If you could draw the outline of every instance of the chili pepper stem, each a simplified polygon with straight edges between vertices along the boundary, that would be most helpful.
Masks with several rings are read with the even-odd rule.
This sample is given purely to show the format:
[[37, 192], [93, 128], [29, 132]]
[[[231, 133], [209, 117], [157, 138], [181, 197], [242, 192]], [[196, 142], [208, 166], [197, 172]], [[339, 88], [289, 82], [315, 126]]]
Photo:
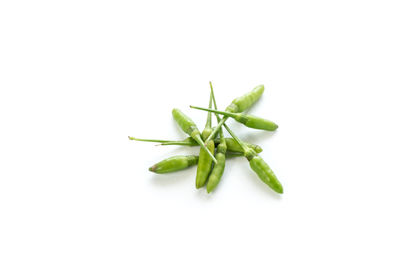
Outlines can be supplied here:
[[[206, 123], [205, 128], [211, 128], [212, 120], [212, 116], [211, 112], [208, 112], [207, 116], [207, 120]], [[209, 108], [213, 107], [212, 106], [212, 95], [210, 94], [209, 104]]]
[[222, 126], [226, 121], [229, 117], [225, 116], [219, 121], [219, 122], [217, 126], [214, 128], [212, 132], [206, 140], [205, 142], [207, 142], [215, 137], [216, 133], [219, 131]]
[[230, 112], [220, 111], [215, 109], [205, 108], [200, 107], [196, 106], [190, 105], [190, 108], [206, 111], [211, 112], [218, 114], [219, 114], [232, 117], [237, 117], [237, 114], [232, 113]]
[[250, 148], [239, 139], [228, 126], [224, 123], [223, 126], [224, 124], [225, 129], [229, 132], [232, 137], [242, 148], [244, 152], [244, 156], [249, 160], [250, 160], [255, 156], [257, 155], [255, 151], [254, 150]]
[[[213, 86], [212, 87], [212, 83], [210, 80], [209, 84], [210, 84], [211, 93], [215, 109], [219, 109], [217, 107], [217, 105], [214, 93]], [[216, 119], [217, 117], [218, 124], [217, 129], [221, 122], [221, 119], [217, 113], [215, 113]], [[223, 132], [221, 126], [219, 128], [219, 132], [221, 139], [225, 137], [223, 137]]]
[[196, 141], [197, 142], [198, 142], [201, 147], [207, 152], [214, 162], [215, 163], [217, 163], [217, 161], [213, 155], [208, 149], [205, 145], [205, 144], [201, 138], [200, 135], [195, 135], [197, 136], [192, 136]]
[[[217, 105], [216, 102], [213, 88], [212, 83], [213, 82], [209, 81], [211, 92], [211, 94], [213, 102], [215, 109], [217, 109]], [[216, 116], [219, 123], [220, 119], [219, 116]]]
[[232, 130], [224, 123], [223, 125], [227, 130], [235, 141], [244, 149], [247, 146], [232, 132], [234, 131], [230, 131]]
[[158, 144], [163, 146], [168, 145], [181, 145], [190, 146], [194, 146], [194, 144], [190, 142], [186, 141], [168, 141], [170, 142], [165, 142]]
[[[209, 85], [210, 83], [211, 94], [213, 102], [215, 109], [217, 109], [217, 106], [215, 97], [213, 88], [212, 83], [210, 80]], [[220, 134], [220, 138], [222, 139], [224, 138], [223, 136], [223, 132], [221, 127], [219, 133]], [[216, 112], [215, 115], [217, 119], [218, 123], [219, 123], [221, 119], [220, 118]]]
[[150, 142], [164, 143], [173, 142], [173, 140], [165, 140], [151, 139], [147, 139], [137, 138], [129, 136], [127, 137], [131, 140], [139, 141]]

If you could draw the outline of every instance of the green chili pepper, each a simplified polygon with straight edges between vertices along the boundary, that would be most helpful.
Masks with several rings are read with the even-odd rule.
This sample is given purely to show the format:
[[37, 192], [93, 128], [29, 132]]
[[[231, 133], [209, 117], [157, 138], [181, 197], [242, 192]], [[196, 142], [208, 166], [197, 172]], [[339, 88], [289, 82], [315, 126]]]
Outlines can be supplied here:
[[[196, 189], [200, 188], [204, 186], [207, 180], [212, 168], [212, 160], [208, 154], [201, 147], [199, 154], [199, 161], [196, 174]], [[214, 146], [214, 142], [211, 140], [206, 143], [206, 147], [210, 150], [214, 151], [215, 147]]]
[[231, 112], [243, 112], [243, 111], [248, 109], [249, 108], [260, 98], [264, 91], [264, 85], [258, 85], [249, 92], [244, 95], [233, 100], [231, 104], [226, 108], [226, 111]]
[[[217, 163], [214, 167], [209, 177], [209, 179], [207, 185], [207, 192], [209, 193], [213, 191], [217, 186], [219, 183], [224, 171], [225, 165], [225, 160], [226, 156], [225, 155], [227, 150], [227, 146], [223, 133], [222, 128], [220, 128], [219, 132], [220, 138], [220, 142], [217, 148], [217, 155], [216, 153]], [[211, 95], [214, 103], [214, 107], [217, 108], [217, 106], [216, 102], [212, 85], [210, 81]], [[220, 119], [217, 113], [215, 114], [219, 123]]]
[[221, 114], [225, 116], [230, 117], [250, 128], [272, 131], [276, 130], [278, 127], [278, 125], [271, 121], [251, 115], [242, 113], [234, 113], [215, 110], [214, 109], [204, 108], [193, 106], [189, 106], [192, 108], [205, 111], [212, 112], [217, 114]]
[[173, 116], [175, 120], [183, 131], [192, 137], [208, 154], [215, 163], [217, 162], [217, 161], [213, 155], [206, 147], [200, 135], [200, 133], [197, 127], [193, 121], [186, 115], [181, 111], [178, 109], [174, 108], [172, 111]]
[[[169, 173], [179, 171], [190, 167], [197, 164], [198, 162], [199, 156], [193, 155], [188, 155], [186, 156], [174, 156], [161, 161], [155, 164], [151, 167], [148, 170], [156, 173], [159, 174]], [[242, 157], [245, 154], [241, 153], [227, 153], [226, 158]]]
[[282, 194], [283, 192], [283, 188], [276, 176], [266, 162], [259, 156], [257, 154], [254, 150], [244, 144], [230, 129], [225, 123], [224, 126], [231, 135], [242, 147], [244, 151], [244, 156], [246, 157], [250, 164], [251, 169], [257, 174], [260, 179], [276, 192]]
[[151, 167], [150, 166], [149, 171], [150, 171], [160, 174], [173, 172], [185, 169], [189, 167], [198, 163], [199, 156], [189, 155], [187, 156], [174, 156], [161, 161], [155, 164]]
[[216, 188], [220, 181], [224, 171], [225, 167], [226, 156], [224, 152], [223, 151], [224, 147], [220, 144], [217, 148], [217, 152], [216, 157], [218, 162], [213, 168], [208, 180], [207, 185], [207, 192], [209, 193], [213, 191]]
[[[257, 86], [252, 90], [244, 95], [233, 100], [231, 104], [225, 109], [225, 111], [233, 113], [237, 113], [242, 112], [249, 108], [250, 107], [260, 98], [264, 91], [264, 85], [261, 85]], [[211, 140], [219, 130], [229, 117], [225, 116], [224, 116], [215, 128], [206, 141]]]
[[[173, 145], [194, 146], [199, 146], [199, 145], [193, 138], [189, 137], [185, 139], [181, 140], [168, 140], [148, 139], [144, 139], [127, 136], [131, 140], [139, 141], [152, 142], [160, 143], [160, 145]], [[232, 138], [225, 138], [225, 139], [227, 146], [227, 151], [236, 152], [243, 152], [243, 150], [239, 144]], [[257, 153], [261, 153], [263, 151], [261, 147], [257, 145], [249, 143], [244, 142], [246, 145], [254, 149]], [[220, 140], [221, 139], [218, 138], [214, 139], [215, 146], [216, 145], [220, 144]]]
[[226, 158], [233, 158], [238, 157], [242, 157], [245, 155], [242, 153], [235, 153], [229, 152], [228, 154], [228, 152], [224, 155], [226, 155]]
[[272, 170], [266, 162], [259, 156], [255, 156], [248, 162], [250, 162], [250, 166], [254, 172], [256, 172], [259, 178], [271, 188], [276, 192], [282, 194], [283, 192], [283, 188], [281, 184]]
[[[260, 147], [256, 145], [246, 143], [240, 140], [225, 123], [230, 117], [250, 128], [260, 129], [272, 131], [279, 127], [275, 123], [252, 115], [244, 114], [242, 112], [252, 106], [261, 96], [264, 90], [264, 86], [260, 85], [244, 95], [233, 100], [229, 106], [223, 111], [218, 110], [211, 81], [210, 83], [210, 98], [208, 108], [191, 106], [191, 108], [207, 111], [207, 121], [204, 129], [201, 134], [194, 122], [186, 115], [178, 109], [173, 109], [172, 114], [181, 129], [190, 136], [184, 140], [176, 141], [172, 140], [144, 139], [128, 137], [131, 140], [161, 143], [159, 145], [178, 145], [193, 146], [200, 145], [200, 151], [199, 155], [174, 156], [161, 161], [150, 167], [148, 170], [160, 174], [173, 172], [185, 169], [191, 166], [198, 164], [196, 176], [196, 188], [203, 187], [207, 181], [207, 192], [210, 193], [216, 188], [220, 181], [224, 171], [227, 158], [241, 156], [245, 156], [248, 161], [251, 168], [263, 182], [276, 192], [282, 194], [284, 189], [274, 173], [268, 165], [257, 153], [263, 151]], [[218, 123], [217, 127], [211, 128], [211, 112], [216, 116]], [[222, 127], [223, 125], [233, 138], [225, 138], [223, 133]], [[215, 157], [214, 155], [215, 145], [217, 145]], [[218, 114], [223, 115], [222, 120]], [[219, 139], [214, 137], [219, 134]], [[214, 168], [211, 167], [215, 161]], [[214, 102], [214, 110], [212, 107]]]
[[[199, 159], [196, 176], [196, 188], [200, 188], [204, 186], [207, 180], [212, 168], [212, 160], [210, 157], [203, 148], [200, 148]], [[202, 133], [202, 136], [203, 140], [207, 139], [207, 138], [212, 131], [211, 124], [212, 123], [211, 112], [208, 112], [205, 127]], [[205, 143], [207, 148], [213, 153], [215, 149], [214, 140], [210, 140]], [[209, 106], [210, 107], [212, 107], [212, 97], [210, 93]]]
[[[243, 150], [241, 146], [232, 138], [225, 138], [225, 141], [227, 146], [227, 150], [229, 151], [238, 152], [242, 152], [243, 154]], [[264, 150], [259, 146], [254, 144], [244, 142], [247, 146], [252, 148], [253, 149], [258, 153], [260, 153]], [[215, 143], [218, 144], [219, 144], [219, 139], [215, 139]]]

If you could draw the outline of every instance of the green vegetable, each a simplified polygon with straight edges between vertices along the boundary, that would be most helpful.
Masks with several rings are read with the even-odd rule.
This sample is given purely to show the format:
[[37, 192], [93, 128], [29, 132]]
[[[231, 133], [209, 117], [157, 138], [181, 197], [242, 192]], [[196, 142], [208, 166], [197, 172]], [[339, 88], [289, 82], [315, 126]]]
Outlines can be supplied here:
[[250, 128], [272, 131], [276, 130], [278, 127], [278, 125], [271, 121], [251, 115], [246, 114], [242, 113], [234, 113], [215, 110], [214, 109], [204, 108], [194, 106], [190, 106], [190, 107], [195, 109], [202, 110], [215, 113], [217, 114], [221, 114], [225, 116], [230, 117]]
[[[200, 148], [199, 156], [199, 160], [197, 169], [196, 178], [196, 188], [200, 188], [204, 186], [207, 180], [212, 168], [212, 159], [203, 148]], [[206, 124], [204, 129], [202, 133], [202, 136], [203, 140], [207, 139], [207, 138], [212, 131], [211, 125], [212, 121], [211, 112], [208, 112], [207, 117]], [[210, 140], [205, 143], [207, 148], [213, 153], [215, 148], [214, 141]], [[212, 97], [210, 93], [209, 105], [210, 109], [212, 106]]]
[[217, 161], [213, 155], [206, 147], [200, 135], [200, 133], [197, 127], [193, 121], [186, 115], [181, 111], [178, 109], [174, 108], [172, 111], [173, 116], [175, 120], [183, 131], [193, 138], [208, 154], [215, 163], [217, 162]]
[[[226, 143], [228, 152], [229, 151], [238, 152], [242, 152], [243, 154], [243, 150], [241, 146], [232, 138], [225, 138]], [[252, 148], [253, 149], [258, 153], [260, 153], [264, 150], [259, 146], [254, 144], [244, 142], [247, 146]], [[215, 139], [215, 143], [218, 144], [219, 144], [219, 139]]]
[[185, 169], [193, 165], [197, 164], [199, 156], [189, 155], [187, 156], [174, 156], [161, 161], [155, 164], [151, 167], [150, 166], [149, 171], [150, 171], [160, 174], [173, 172]]
[[226, 158], [225, 152], [223, 152], [224, 148], [220, 144], [217, 148], [217, 152], [216, 157], [218, 162], [213, 168], [208, 180], [207, 185], [207, 192], [209, 193], [213, 191], [216, 188], [220, 181], [224, 171]]
[[[196, 177], [196, 187], [197, 189], [203, 187], [205, 184], [212, 168], [212, 160], [208, 154], [203, 150], [205, 149], [200, 149], [199, 156], [199, 163], [197, 168]], [[211, 140], [206, 143], [207, 150], [208, 149], [214, 151], [215, 147], [214, 146], [214, 142]]]
[[[227, 158], [242, 156], [246, 157], [251, 168], [263, 182], [276, 192], [282, 194], [284, 189], [276, 176], [267, 163], [257, 154], [263, 150], [257, 145], [246, 143], [239, 139], [225, 123], [230, 117], [250, 128], [272, 131], [277, 129], [278, 125], [271, 121], [260, 118], [252, 115], [242, 113], [249, 108], [260, 98], [264, 91], [264, 86], [260, 85], [244, 95], [233, 100], [229, 106], [223, 111], [218, 110], [212, 84], [210, 81], [210, 96], [208, 108], [193, 106], [189, 107], [209, 112], [208, 113], [204, 130], [200, 133], [195, 123], [186, 115], [178, 109], [173, 109], [172, 112], [174, 119], [182, 130], [190, 136], [186, 139], [180, 140], [144, 139], [132, 137], [127, 137], [131, 140], [160, 143], [158, 145], [174, 145], [195, 146], [200, 145], [200, 150], [199, 155], [183, 155], [170, 157], [155, 164], [148, 169], [151, 171], [160, 174], [173, 172], [182, 170], [194, 165], [198, 165], [196, 173], [196, 189], [206, 185], [208, 194], [213, 192], [219, 184], [224, 172]], [[218, 123], [217, 127], [211, 128], [212, 112], [216, 116]], [[225, 138], [222, 128], [223, 125], [233, 138]], [[219, 115], [223, 115], [222, 119]]]
[[266, 162], [259, 156], [255, 156], [248, 162], [250, 162], [250, 166], [255, 173], [256, 171], [256, 173], [261, 180], [276, 192], [282, 194], [283, 192], [283, 188], [281, 184], [272, 170]]
[[283, 188], [276, 176], [266, 162], [259, 156], [257, 154], [253, 149], [245, 145], [230, 129], [225, 123], [224, 126], [233, 138], [240, 144], [244, 151], [244, 155], [248, 160], [253, 171], [257, 174], [260, 179], [276, 192], [282, 194], [283, 192]]
[[[174, 156], [161, 161], [155, 164], [151, 167], [148, 170], [156, 173], [159, 174], [169, 173], [179, 171], [190, 167], [197, 164], [199, 156], [193, 155], [189, 155], [185, 156]], [[245, 155], [242, 153], [227, 153], [225, 158], [230, 158], [241, 157]]]
[[[217, 162], [214, 167], [209, 177], [209, 179], [207, 185], [207, 192], [209, 193], [213, 191], [217, 186], [219, 183], [224, 171], [225, 167], [225, 156], [227, 149], [227, 147], [223, 132], [221, 127], [219, 131], [220, 138], [220, 142], [217, 148], [217, 155], [216, 153]], [[211, 95], [214, 103], [214, 107], [217, 108], [217, 106], [216, 102], [212, 85], [210, 81]], [[219, 115], [215, 114], [219, 123], [220, 120]]]
[[232, 102], [226, 109], [227, 112], [242, 112], [248, 109], [249, 108], [260, 98], [264, 91], [264, 85], [258, 85], [249, 92], [240, 97], [236, 98]]
[[[233, 100], [231, 104], [224, 110], [228, 112], [235, 113], [242, 112], [246, 110], [250, 107], [260, 98], [264, 91], [264, 85], [261, 85], [257, 86], [252, 90], [244, 95]], [[208, 138], [206, 141], [211, 140], [219, 130], [229, 117], [228, 116], [224, 116], [220, 121]]]

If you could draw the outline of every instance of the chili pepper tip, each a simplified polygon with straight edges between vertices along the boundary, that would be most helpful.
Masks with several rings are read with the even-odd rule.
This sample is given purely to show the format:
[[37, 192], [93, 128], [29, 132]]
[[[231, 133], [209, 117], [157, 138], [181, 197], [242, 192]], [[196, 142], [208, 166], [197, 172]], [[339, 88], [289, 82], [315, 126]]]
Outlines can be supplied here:
[[154, 172], [156, 171], [157, 167], [158, 166], [154, 165], [150, 167], [149, 170], [149, 171]]

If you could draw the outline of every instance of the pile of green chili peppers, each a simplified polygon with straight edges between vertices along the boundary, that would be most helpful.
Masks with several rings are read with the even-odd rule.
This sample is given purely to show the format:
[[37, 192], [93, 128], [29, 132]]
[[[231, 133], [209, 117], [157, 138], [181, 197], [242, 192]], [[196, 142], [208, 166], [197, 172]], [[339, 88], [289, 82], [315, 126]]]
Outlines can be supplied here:
[[[244, 156], [249, 162], [251, 168], [264, 183], [277, 193], [282, 194], [284, 189], [274, 173], [268, 165], [258, 154], [262, 152], [262, 148], [257, 145], [244, 142], [236, 136], [234, 132], [225, 124], [230, 117], [249, 128], [271, 131], [275, 131], [278, 127], [274, 122], [248, 114], [242, 112], [250, 108], [253, 104], [259, 100], [264, 91], [264, 86], [260, 85], [244, 95], [233, 100], [231, 104], [223, 111], [218, 110], [214, 94], [212, 83], [210, 81], [210, 86], [211, 90], [208, 108], [190, 106], [191, 108], [199, 110], [207, 111], [207, 118], [204, 130], [201, 133], [194, 122], [188, 116], [178, 109], [174, 108], [172, 112], [174, 119], [180, 127], [189, 137], [183, 140], [167, 140], [145, 139], [129, 137], [130, 140], [152, 142], [156, 142], [165, 145], [200, 146], [199, 155], [182, 155], [170, 157], [155, 164], [149, 168], [149, 171], [160, 174], [169, 173], [185, 169], [189, 167], [197, 164], [196, 183], [196, 188], [200, 188], [206, 186], [208, 194], [216, 188], [220, 181], [224, 171], [225, 167], [226, 158]], [[213, 112], [216, 117], [219, 125], [212, 127], [212, 121], [211, 116]], [[222, 130], [222, 125], [229, 133], [232, 138], [225, 138]]]

